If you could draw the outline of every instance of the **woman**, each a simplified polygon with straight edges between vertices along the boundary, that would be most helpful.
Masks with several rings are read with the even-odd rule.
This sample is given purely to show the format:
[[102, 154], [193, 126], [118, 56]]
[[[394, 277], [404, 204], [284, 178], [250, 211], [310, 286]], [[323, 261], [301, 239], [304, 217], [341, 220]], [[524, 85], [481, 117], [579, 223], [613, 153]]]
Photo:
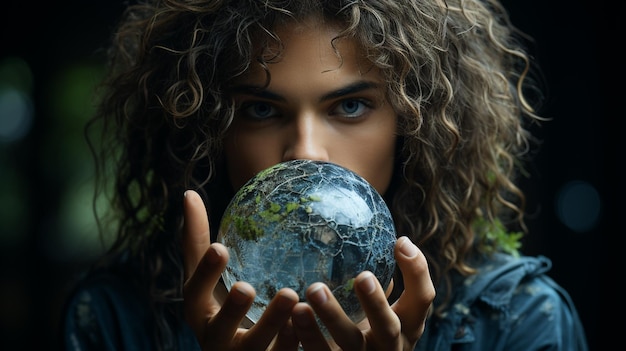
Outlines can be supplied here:
[[[531, 61], [500, 3], [491, 0], [329, 1], [199, 1], [151, 0], [129, 6], [116, 32], [110, 51], [110, 69], [96, 121], [104, 125], [100, 159], [103, 171], [113, 159], [113, 215], [118, 235], [110, 250], [76, 289], [68, 304], [65, 334], [66, 348], [250, 350], [333, 350], [535, 350], [587, 350], [578, 315], [566, 292], [545, 275], [550, 263], [549, 259], [519, 256], [519, 238], [524, 230], [524, 195], [516, 184], [530, 146], [529, 124], [541, 120], [531, 105], [539, 96], [529, 76]], [[348, 319], [325, 284], [311, 284], [303, 303], [291, 289], [280, 290], [256, 325], [241, 324], [255, 294], [249, 283], [239, 282], [227, 293], [218, 281], [228, 259], [226, 247], [214, 242], [222, 212], [236, 190], [257, 172], [291, 158], [329, 161], [353, 170], [371, 183], [386, 198], [400, 237], [394, 250], [398, 268], [391, 293], [385, 293], [369, 271], [358, 274], [353, 287], [368, 318], [357, 326]], [[327, 340], [314, 322], [317, 314], [333, 338]]]

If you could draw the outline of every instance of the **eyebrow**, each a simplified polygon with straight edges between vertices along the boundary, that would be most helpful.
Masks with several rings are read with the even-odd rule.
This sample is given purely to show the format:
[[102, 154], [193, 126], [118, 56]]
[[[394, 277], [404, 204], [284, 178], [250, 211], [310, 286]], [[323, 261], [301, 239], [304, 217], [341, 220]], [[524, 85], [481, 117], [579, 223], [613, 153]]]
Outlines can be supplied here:
[[[379, 84], [371, 81], [358, 81], [335, 90], [323, 95], [320, 99], [320, 102], [327, 101], [371, 89], [375, 89], [379, 87]], [[251, 95], [259, 98], [281, 102], [287, 102], [286, 98], [276, 93], [259, 86], [251, 85], [238, 85], [231, 88], [231, 93]]]

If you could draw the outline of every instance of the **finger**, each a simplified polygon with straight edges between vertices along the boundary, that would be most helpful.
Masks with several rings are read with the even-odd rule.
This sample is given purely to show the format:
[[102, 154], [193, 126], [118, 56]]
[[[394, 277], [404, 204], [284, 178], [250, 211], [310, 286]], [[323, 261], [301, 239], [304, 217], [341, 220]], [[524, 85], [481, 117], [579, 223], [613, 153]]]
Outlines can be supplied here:
[[189, 190], [184, 193], [183, 210], [184, 208], [184, 223], [182, 243], [183, 252], [185, 281], [191, 276], [210, 245], [210, 234], [207, 213], [203, 202], [198, 193], [192, 190]]
[[[282, 350], [286, 348], [297, 348], [298, 342], [292, 329], [282, 330], [289, 320], [291, 316], [291, 310], [299, 300], [298, 294], [290, 288], [283, 288], [277, 292], [258, 321], [246, 334], [245, 350], [265, 349], [279, 332], [288, 333], [282, 335], [280, 341], [282, 346], [275, 348]], [[290, 330], [291, 336], [287, 335]]]
[[394, 282], [393, 278], [392, 278], [386, 290], [385, 291], [385, 295], [388, 300], [390, 296], [393, 291], [394, 286]]
[[313, 283], [307, 290], [306, 294], [308, 302], [328, 331], [336, 344], [345, 350], [350, 349], [360, 349], [364, 342], [364, 337], [362, 332], [346, 314], [337, 300], [330, 290], [325, 284], [319, 283]]
[[295, 332], [294, 328], [290, 319], [288, 319], [286, 323], [282, 326], [277, 336], [273, 345], [272, 350], [289, 351], [294, 351], [298, 350], [299, 342]]
[[368, 335], [368, 347], [372, 347], [369, 343], [375, 343], [374, 348], [385, 348], [391, 350], [400, 349], [402, 340], [398, 337], [401, 332], [400, 320], [396, 314], [389, 305], [386, 293], [376, 277], [372, 272], [364, 271], [357, 276], [354, 282], [354, 288], [363, 309], [364, 310], [371, 328]]
[[302, 302], [298, 302], [292, 310], [292, 319], [295, 331], [298, 338], [299, 339], [304, 350], [309, 350], [322, 351], [331, 350], [323, 334], [319, 328], [316, 321], [314, 312], [309, 304]]
[[[217, 349], [230, 345], [238, 329], [240, 324], [254, 300], [255, 296], [255, 292], [253, 287], [249, 283], [240, 281], [233, 284], [224, 302], [216, 316], [207, 323], [207, 329], [204, 334], [205, 340]], [[262, 348], [263, 349], [269, 344], [269, 340]]]
[[412, 341], [416, 341], [422, 335], [427, 315], [436, 293], [429, 272], [427, 261], [424, 255], [418, 247], [412, 243], [408, 237], [401, 237], [396, 244], [395, 249], [395, 255], [397, 263], [402, 273], [404, 284], [404, 290], [392, 307], [400, 319], [402, 327], [402, 332]]
[[185, 316], [187, 321], [194, 329], [199, 336], [203, 334], [205, 325], [208, 318], [217, 314], [220, 309], [220, 305], [214, 298], [213, 293], [229, 258], [228, 251], [223, 245], [216, 243], [209, 247], [204, 256], [197, 265], [194, 273], [185, 283], [183, 289]]

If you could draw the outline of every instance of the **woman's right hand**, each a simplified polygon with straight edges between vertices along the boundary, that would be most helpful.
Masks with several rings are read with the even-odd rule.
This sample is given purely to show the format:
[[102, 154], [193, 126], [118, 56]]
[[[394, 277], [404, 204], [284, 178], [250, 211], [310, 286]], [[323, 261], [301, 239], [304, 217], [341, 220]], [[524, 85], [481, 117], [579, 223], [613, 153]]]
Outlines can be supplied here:
[[298, 341], [290, 321], [291, 311], [298, 301], [298, 294], [290, 289], [282, 289], [274, 297], [259, 321], [249, 329], [242, 328], [241, 324], [255, 297], [255, 292], [252, 286], [245, 282], [236, 282], [228, 293], [219, 280], [229, 258], [228, 250], [220, 243], [211, 243], [207, 213], [203, 201], [195, 191], [190, 190], [185, 193], [184, 202], [184, 212], [185, 222], [182, 241], [184, 261], [184, 286], [183, 291], [185, 319], [193, 330], [202, 349], [209, 350], [298, 350]]

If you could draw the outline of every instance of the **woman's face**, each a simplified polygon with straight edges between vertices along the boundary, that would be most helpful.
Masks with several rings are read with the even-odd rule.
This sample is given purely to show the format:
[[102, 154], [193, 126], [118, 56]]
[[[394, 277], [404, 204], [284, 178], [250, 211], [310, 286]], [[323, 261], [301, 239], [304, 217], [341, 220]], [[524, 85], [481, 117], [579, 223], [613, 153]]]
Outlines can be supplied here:
[[305, 159], [326, 161], [341, 165], [364, 177], [382, 194], [387, 190], [392, 175], [396, 134], [396, 114], [386, 98], [386, 85], [380, 72], [364, 59], [354, 41], [343, 38], [335, 43], [336, 51], [331, 45], [331, 41], [339, 32], [330, 26], [308, 22], [297, 27], [289, 26], [277, 31], [284, 44], [284, 49], [279, 58], [268, 65], [271, 78], [270, 86], [264, 87], [267, 75], [260, 67], [254, 66], [244, 75], [234, 82], [231, 92], [238, 106], [238, 111], [225, 141], [225, 153], [230, 181], [236, 191], [259, 171], [281, 162], [296, 159]]

